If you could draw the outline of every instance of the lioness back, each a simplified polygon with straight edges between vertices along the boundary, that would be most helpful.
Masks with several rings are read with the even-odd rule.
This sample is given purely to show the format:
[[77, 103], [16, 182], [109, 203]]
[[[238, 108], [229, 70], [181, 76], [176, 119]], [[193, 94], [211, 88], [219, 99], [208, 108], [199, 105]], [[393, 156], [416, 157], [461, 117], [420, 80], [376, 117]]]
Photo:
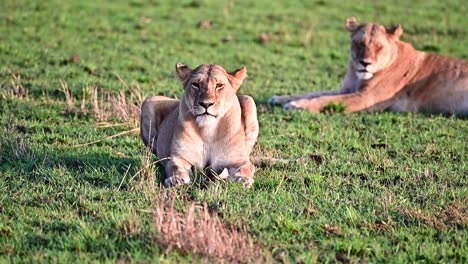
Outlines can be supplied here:
[[417, 51], [422, 58], [419, 66], [421, 70], [414, 76], [415, 80], [409, 82], [402, 90], [402, 94], [388, 109], [395, 111], [403, 111], [456, 114], [463, 115], [468, 115], [468, 61]]

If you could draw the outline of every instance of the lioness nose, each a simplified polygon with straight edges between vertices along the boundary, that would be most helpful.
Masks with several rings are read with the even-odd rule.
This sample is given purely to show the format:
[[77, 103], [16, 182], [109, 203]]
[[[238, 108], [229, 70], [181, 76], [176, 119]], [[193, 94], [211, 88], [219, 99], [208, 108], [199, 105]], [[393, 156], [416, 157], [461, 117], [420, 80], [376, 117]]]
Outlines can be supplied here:
[[202, 101], [198, 102], [200, 106], [201, 106], [206, 109], [207, 109], [211, 106], [214, 105], [214, 102], [205, 102]]
[[363, 60], [359, 60], [360, 64], [361, 64], [365, 67], [371, 64], [371, 62], [369, 61]]

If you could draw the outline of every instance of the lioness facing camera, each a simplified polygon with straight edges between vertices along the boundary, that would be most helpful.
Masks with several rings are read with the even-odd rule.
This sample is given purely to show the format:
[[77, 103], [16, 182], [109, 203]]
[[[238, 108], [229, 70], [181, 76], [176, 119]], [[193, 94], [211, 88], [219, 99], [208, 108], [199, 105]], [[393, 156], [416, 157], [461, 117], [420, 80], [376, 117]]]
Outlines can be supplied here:
[[166, 174], [164, 186], [168, 187], [174, 185], [191, 183], [190, 175], [193, 167], [200, 169], [209, 167], [217, 174], [228, 177], [234, 181], [241, 181], [248, 187], [252, 185], [255, 168], [249, 160], [249, 156], [257, 139], [259, 131], [255, 101], [248, 95], [235, 95], [247, 75], [245, 67], [230, 74], [222, 66], [211, 64], [203, 64], [193, 70], [181, 63], [176, 64], [176, 74], [181, 81], [185, 91], [180, 101], [166, 97], [160, 96], [149, 97], [143, 102], [141, 112], [141, 136], [144, 142], [159, 159], [168, 159], [164, 163]]
[[404, 42], [399, 39], [404, 30], [399, 26], [389, 29], [381, 25], [372, 23], [364, 24], [359, 24], [353, 16], [346, 20], [346, 28], [351, 34], [351, 45], [349, 65], [341, 89], [337, 91], [316, 92], [293, 96], [275, 96], [269, 99], [269, 103], [283, 104], [285, 109], [303, 109], [313, 112], [319, 112], [331, 103], [344, 104], [345, 112], [370, 111], [380, 111], [384, 110], [457, 114], [464, 115], [468, 114], [468, 62], [464, 60], [445, 57], [415, 50], [409, 43]]

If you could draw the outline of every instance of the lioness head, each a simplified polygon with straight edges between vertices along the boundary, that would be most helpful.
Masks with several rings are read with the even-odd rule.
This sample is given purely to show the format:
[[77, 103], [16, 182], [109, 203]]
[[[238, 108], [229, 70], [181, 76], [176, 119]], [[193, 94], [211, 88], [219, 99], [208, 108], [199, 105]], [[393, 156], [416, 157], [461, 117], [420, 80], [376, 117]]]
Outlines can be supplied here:
[[372, 78], [374, 74], [383, 69], [387, 66], [392, 63], [397, 51], [397, 47], [396, 43], [403, 32], [401, 25], [391, 28], [386, 28], [382, 25], [370, 23], [366, 24], [359, 24], [354, 17], [349, 17], [345, 23], [346, 28], [351, 34], [351, 63], [356, 71], [356, 74], [359, 79], [368, 80]]
[[231, 74], [226, 71], [223, 67], [213, 64], [203, 64], [192, 70], [187, 66], [181, 63], [176, 63], [176, 73], [178, 77], [182, 82], [185, 92], [182, 103], [185, 103], [191, 114], [195, 117], [198, 124], [203, 124], [210, 120], [221, 118], [226, 113], [237, 98], [235, 94], [247, 75], [245, 66]]

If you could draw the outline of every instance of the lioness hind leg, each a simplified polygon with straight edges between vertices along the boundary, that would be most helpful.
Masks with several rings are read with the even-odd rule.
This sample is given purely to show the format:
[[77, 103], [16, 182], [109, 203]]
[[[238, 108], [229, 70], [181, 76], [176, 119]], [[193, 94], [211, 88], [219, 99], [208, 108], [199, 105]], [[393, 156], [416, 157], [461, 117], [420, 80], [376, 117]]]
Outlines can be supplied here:
[[253, 185], [254, 181], [253, 176], [254, 176], [255, 168], [250, 162], [248, 162], [243, 165], [237, 168], [229, 170], [229, 179], [235, 182], [239, 182], [243, 183], [244, 187], [249, 188]]
[[160, 125], [165, 118], [172, 110], [176, 108], [180, 101], [171, 98], [160, 96], [153, 96], [145, 99], [143, 103], [141, 108], [140, 129], [140, 135], [145, 145], [148, 146], [153, 153], [156, 154], [156, 141], [158, 134], [158, 130]]

